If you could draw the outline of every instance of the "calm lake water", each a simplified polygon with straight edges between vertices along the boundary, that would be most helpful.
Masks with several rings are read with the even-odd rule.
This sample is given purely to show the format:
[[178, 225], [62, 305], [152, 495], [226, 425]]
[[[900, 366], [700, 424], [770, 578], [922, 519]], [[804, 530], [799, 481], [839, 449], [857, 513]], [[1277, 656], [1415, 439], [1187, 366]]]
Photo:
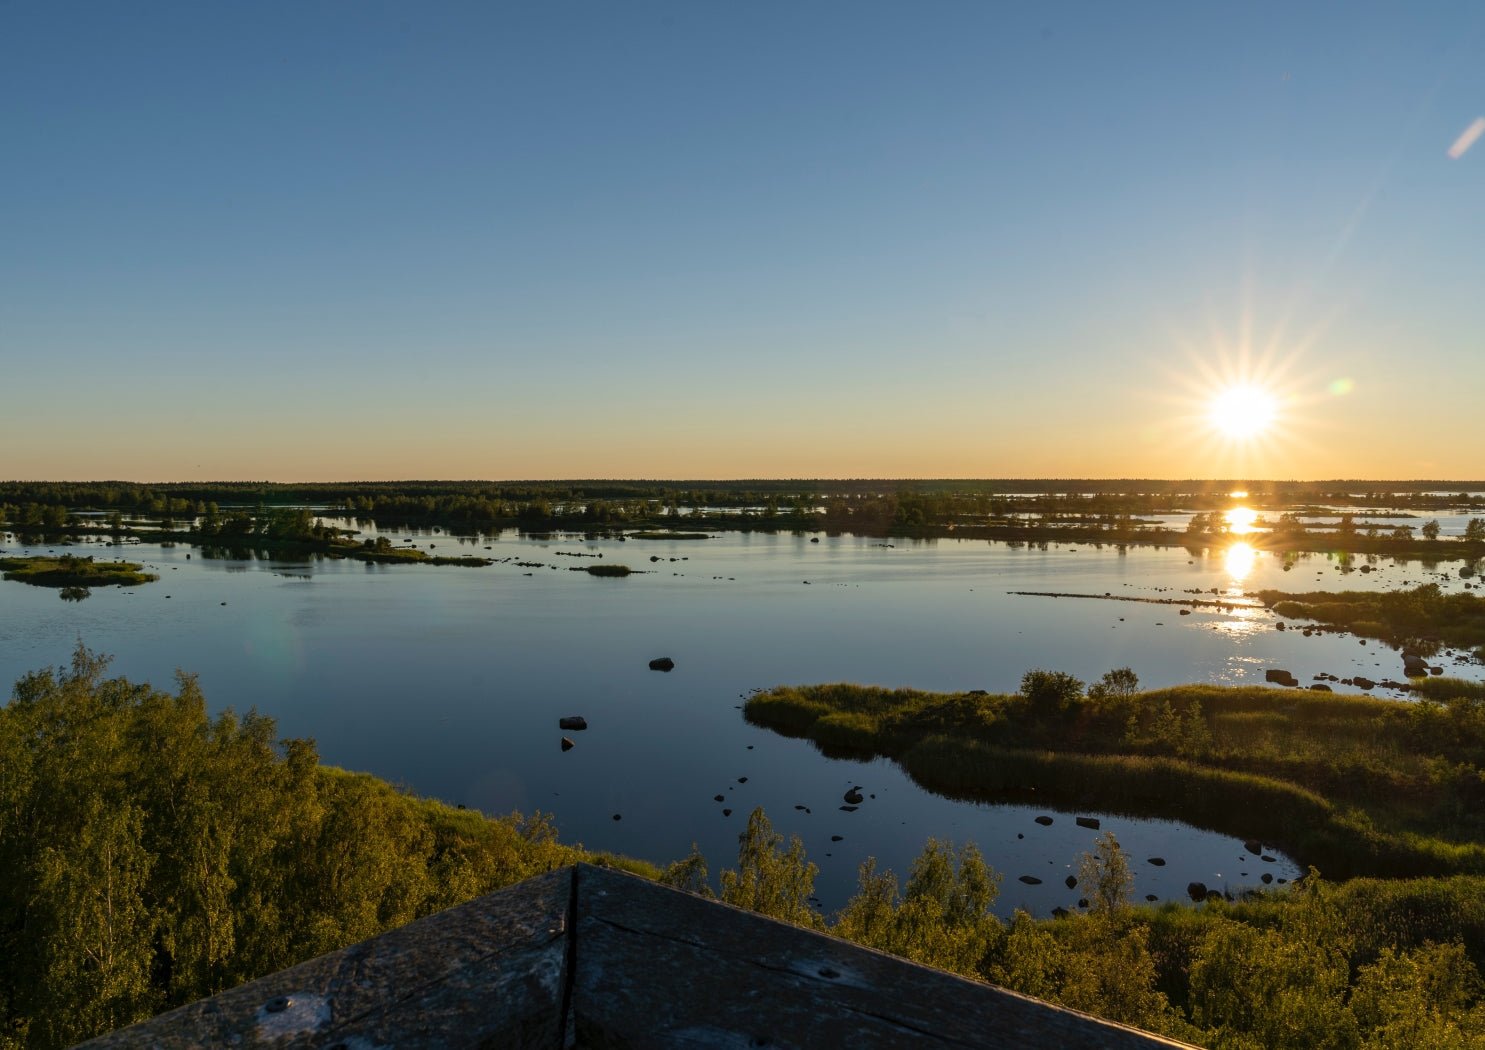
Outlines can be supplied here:
[[[1401, 657], [1376, 643], [1275, 629], [1275, 617], [1259, 609], [1193, 612], [1156, 604], [1011, 595], [1016, 589], [1181, 599], [1185, 592], [1389, 588], [1431, 581], [1462, 589], [1455, 562], [1433, 567], [1379, 560], [1373, 573], [1348, 572], [1324, 555], [1299, 559], [1291, 568], [1263, 553], [1195, 556], [1183, 549], [1013, 548], [983, 541], [881, 541], [868, 538], [727, 533], [702, 541], [469, 538], [403, 531], [388, 534], [443, 554], [478, 554], [502, 560], [487, 568], [211, 560], [186, 546], [82, 544], [74, 551], [146, 562], [163, 578], [131, 592], [101, 587], [82, 603], [61, 602], [54, 590], [0, 583], [0, 676], [9, 683], [28, 670], [65, 663], [77, 640], [114, 657], [113, 672], [167, 687], [176, 668], [197, 674], [213, 707], [255, 708], [276, 718], [282, 735], [314, 737], [325, 762], [376, 774], [417, 791], [492, 813], [540, 809], [554, 814], [565, 840], [662, 861], [681, 858], [696, 841], [715, 871], [735, 861], [736, 843], [751, 808], [762, 804], [780, 832], [800, 835], [821, 871], [816, 890], [829, 910], [854, 890], [857, 865], [870, 854], [903, 876], [929, 836], [975, 842], [1004, 877], [1000, 911], [1021, 905], [1041, 914], [1078, 899], [1062, 882], [1098, 833], [1075, 826], [1071, 812], [953, 802], [922, 790], [889, 763], [828, 760], [809, 745], [745, 725], [739, 709], [750, 689], [843, 680], [938, 690], [1012, 691], [1029, 668], [1065, 670], [1091, 681], [1108, 669], [1130, 665], [1148, 687], [1194, 682], [1261, 683], [1266, 668], [1283, 667], [1305, 682], [1320, 673], [1402, 679]], [[1190, 880], [1233, 889], [1299, 873], [1293, 862], [1249, 856], [1239, 841], [1173, 823], [1088, 814], [1114, 832], [1133, 860], [1137, 894], [1181, 899]], [[594, 564], [591, 554], [647, 572], [615, 580], [565, 570]], [[562, 754], [557, 720], [583, 714], [591, 726]], [[839, 811], [843, 793], [858, 784], [869, 797], [856, 813]], [[1449, 673], [1479, 679], [1485, 667], [1450, 664]], [[676, 660], [671, 674], [647, 670], [659, 655]], [[41, 553], [10, 538], [0, 552]]]

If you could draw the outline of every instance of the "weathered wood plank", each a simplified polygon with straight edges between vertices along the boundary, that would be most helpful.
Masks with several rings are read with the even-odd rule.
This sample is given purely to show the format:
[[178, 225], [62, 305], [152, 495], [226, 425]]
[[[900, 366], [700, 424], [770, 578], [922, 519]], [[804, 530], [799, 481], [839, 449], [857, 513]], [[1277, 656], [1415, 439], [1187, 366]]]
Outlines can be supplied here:
[[974, 1047], [1001, 1050], [1054, 1047], [1135, 1050], [1183, 1045], [777, 922], [611, 871], [579, 866], [573, 1000], [579, 1045], [595, 1047], [886, 1047], [899, 1046]]
[[321, 957], [86, 1043], [91, 1048], [229, 1045], [236, 1047], [445, 1047], [450, 1045], [549, 1048], [561, 1047], [573, 873], [570, 868], [542, 876], [419, 921], [369, 941]]

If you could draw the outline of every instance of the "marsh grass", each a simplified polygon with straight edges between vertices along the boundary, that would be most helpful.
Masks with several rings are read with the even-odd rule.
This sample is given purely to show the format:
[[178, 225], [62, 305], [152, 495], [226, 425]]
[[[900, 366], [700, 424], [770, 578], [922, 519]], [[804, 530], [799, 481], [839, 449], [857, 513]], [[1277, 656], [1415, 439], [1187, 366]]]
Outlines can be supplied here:
[[749, 722], [809, 740], [830, 755], [893, 757], [919, 784], [947, 795], [985, 800], [1033, 798], [1062, 806], [1181, 821], [1244, 838], [1259, 838], [1336, 877], [1485, 873], [1485, 688], [1433, 678], [1424, 701], [1412, 705], [1358, 696], [1251, 687], [1192, 686], [1084, 700], [1064, 709], [1034, 704], [1022, 695], [937, 694], [846, 684], [777, 688], [750, 698], [744, 712]]

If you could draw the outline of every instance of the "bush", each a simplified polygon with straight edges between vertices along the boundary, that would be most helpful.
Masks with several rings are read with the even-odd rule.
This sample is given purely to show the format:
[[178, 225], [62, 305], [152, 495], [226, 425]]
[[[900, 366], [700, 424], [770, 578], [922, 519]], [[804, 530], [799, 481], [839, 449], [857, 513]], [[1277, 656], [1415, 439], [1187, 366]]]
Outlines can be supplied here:
[[1067, 709], [1082, 699], [1084, 691], [1084, 683], [1079, 679], [1067, 673], [1034, 669], [1024, 673], [1020, 686], [1020, 693], [1038, 707], [1050, 707], [1058, 709]]

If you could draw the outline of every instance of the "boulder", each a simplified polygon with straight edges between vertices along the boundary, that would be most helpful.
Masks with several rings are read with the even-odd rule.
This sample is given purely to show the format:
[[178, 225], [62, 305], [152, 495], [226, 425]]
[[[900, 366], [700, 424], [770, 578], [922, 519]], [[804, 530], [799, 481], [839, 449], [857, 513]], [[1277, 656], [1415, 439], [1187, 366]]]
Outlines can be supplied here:
[[1075, 817], [1075, 822], [1077, 826], [1094, 830], [1099, 830], [1101, 826], [1100, 822], [1098, 818], [1084, 817]]
[[648, 664], [649, 669], [658, 671], [669, 672], [674, 668], [675, 664], [672, 658], [666, 657], [659, 658], [650, 660]]
[[859, 805], [864, 801], [864, 797], [856, 787], [847, 791], [844, 796], [844, 801], [849, 804], [854, 805]]
[[1262, 850], [1261, 843], [1257, 840], [1246, 840], [1244, 843], [1244, 849], [1251, 854], [1261, 854]]
[[1269, 884], [1273, 882], [1274, 877], [1271, 873], [1265, 872], [1259, 877], [1264, 884]]
[[565, 752], [572, 749], [575, 745], [571, 739], [567, 737], [562, 737], [560, 746], [562, 751]]
[[1074, 888], [1077, 884], [1078, 880], [1076, 876], [1068, 875], [1065, 880], [1065, 885], [1070, 889]]
[[585, 718], [581, 716], [567, 716], [559, 718], [559, 728], [563, 730], [572, 731], [581, 731], [587, 729], [587, 724]]
[[1205, 900], [1207, 896], [1208, 889], [1204, 883], [1196, 881], [1188, 884], [1187, 889], [1188, 895], [1192, 901], [1197, 902]]
[[1046, 815], [1040, 815], [1035, 818], [1035, 822], [1043, 826], [1050, 826], [1055, 822], [1053, 817]]
[[1404, 665], [1405, 675], [1409, 677], [1421, 677], [1426, 675], [1429, 669], [1425, 660], [1417, 654], [1405, 652], [1402, 657]]
[[1019, 876], [1019, 881], [1028, 885], [1040, 885], [1043, 881], [1035, 876], [1027, 875]]
[[1268, 669], [1265, 673], [1265, 681], [1268, 682], [1293, 687], [1299, 684], [1296, 678], [1289, 671], [1282, 669]]
[[1146, 862], [1153, 866], [1162, 867], [1166, 865], [1166, 861], [1163, 857], [1148, 857]]
[[1324, 683], [1314, 683], [1309, 688], [1314, 691], [1329, 693], [1333, 692], [1332, 688], [1328, 685]]
[[1356, 676], [1353, 680], [1354, 685], [1358, 688], [1365, 690], [1369, 690], [1375, 687], [1376, 683], [1371, 679], [1360, 676]]

